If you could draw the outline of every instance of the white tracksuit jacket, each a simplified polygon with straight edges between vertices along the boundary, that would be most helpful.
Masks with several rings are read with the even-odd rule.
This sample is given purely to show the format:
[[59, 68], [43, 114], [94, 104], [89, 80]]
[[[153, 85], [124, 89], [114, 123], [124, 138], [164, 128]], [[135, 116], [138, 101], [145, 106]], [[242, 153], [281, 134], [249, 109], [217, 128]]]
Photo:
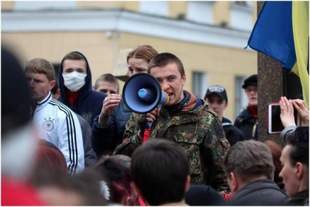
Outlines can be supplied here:
[[75, 113], [66, 106], [58, 101], [52, 98], [51, 92], [48, 96], [38, 103], [37, 104], [34, 114], [34, 122], [38, 130], [40, 138], [42, 138], [52, 143], [61, 150], [66, 160], [69, 174], [74, 174], [84, 169], [84, 153], [82, 133], [80, 123]]

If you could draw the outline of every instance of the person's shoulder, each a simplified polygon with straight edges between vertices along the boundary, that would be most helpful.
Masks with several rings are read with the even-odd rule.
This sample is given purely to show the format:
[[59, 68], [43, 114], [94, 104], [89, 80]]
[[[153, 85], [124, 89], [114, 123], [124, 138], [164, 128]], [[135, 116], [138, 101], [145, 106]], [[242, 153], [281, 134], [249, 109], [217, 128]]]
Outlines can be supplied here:
[[208, 120], [212, 121], [215, 120], [219, 120], [215, 112], [211, 110], [208, 106], [209, 105], [203, 105], [199, 110], [199, 111], [198, 115], [201, 120]]
[[62, 103], [57, 100], [53, 99], [51, 100], [50, 100], [48, 104], [51, 106], [49, 107], [53, 107], [54, 113], [54, 115], [58, 117], [59, 118], [63, 118], [70, 117], [70, 118], [74, 116], [76, 117], [76, 115], [69, 107]]

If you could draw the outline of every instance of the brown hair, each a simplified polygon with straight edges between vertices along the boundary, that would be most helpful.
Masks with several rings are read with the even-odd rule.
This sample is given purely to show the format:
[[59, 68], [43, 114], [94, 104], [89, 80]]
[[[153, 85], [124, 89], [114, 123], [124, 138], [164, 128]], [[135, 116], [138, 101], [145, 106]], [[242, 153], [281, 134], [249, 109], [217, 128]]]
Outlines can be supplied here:
[[55, 80], [55, 71], [53, 65], [48, 61], [42, 58], [36, 58], [31, 60], [26, 64], [25, 71], [27, 73], [38, 73], [45, 74], [47, 78], [49, 81], [54, 80]]
[[99, 86], [99, 82], [103, 81], [111, 83], [116, 85], [117, 86], [117, 90], [119, 90], [119, 84], [117, 79], [113, 74], [107, 73], [106, 74], [102, 74], [96, 81], [95, 84], [94, 88], [95, 87], [96, 90]]
[[152, 58], [158, 54], [158, 53], [152, 46], [148, 45], [143, 45], [139, 46], [128, 54], [127, 57], [127, 63], [129, 59], [132, 58], [142, 59], [149, 63]]
[[230, 148], [225, 157], [224, 162], [225, 170], [228, 175], [231, 172], [235, 172], [243, 181], [247, 182], [254, 178], [261, 176], [265, 176], [269, 179], [273, 179], [275, 167], [274, 167], [272, 155], [270, 150], [267, 145], [261, 142], [252, 140], [247, 140], [245, 141], [238, 142]]
[[160, 53], [157, 55], [150, 61], [148, 69], [148, 73], [150, 73], [151, 69], [154, 67], [162, 67], [167, 65], [171, 63], [175, 63], [176, 64], [181, 75], [181, 76], [185, 76], [185, 72], [184, 67], [181, 61], [178, 57], [171, 53]]

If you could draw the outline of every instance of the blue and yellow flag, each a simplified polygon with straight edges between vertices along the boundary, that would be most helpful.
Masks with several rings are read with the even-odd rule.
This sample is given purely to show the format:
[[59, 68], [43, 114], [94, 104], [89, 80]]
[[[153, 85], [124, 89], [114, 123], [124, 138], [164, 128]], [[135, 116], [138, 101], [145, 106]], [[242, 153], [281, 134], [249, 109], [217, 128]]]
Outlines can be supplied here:
[[301, 82], [304, 99], [308, 106], [309, 100], [309, 64], [308, 60], [309, 56], [309, 18], [309, 1], [291, 1], [283, 2], [276, 1], [274, 2], [265, 2], [256, 22], [248, 42], [248, 45], [253, 49], [263, 53], [279, 61], [285, 70], [291, 71], [298, 75]]

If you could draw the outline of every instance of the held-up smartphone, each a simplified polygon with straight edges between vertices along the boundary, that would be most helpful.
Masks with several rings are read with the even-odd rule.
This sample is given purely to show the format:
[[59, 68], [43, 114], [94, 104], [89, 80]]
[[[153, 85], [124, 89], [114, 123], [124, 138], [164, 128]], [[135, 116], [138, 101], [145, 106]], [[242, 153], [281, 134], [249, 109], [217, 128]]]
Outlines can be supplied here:
[[[274, 104], [269, 104], [268, 109], [268, 133], [271, 134], [280, 133], [284, 128], [281, 121], [280, 116], [281, 111], [280, 106], [278, 103], [272, 103]], [[296, 125], [298, 125], [298, 114], [296, 110], [294, 108], [294, 116]]]

